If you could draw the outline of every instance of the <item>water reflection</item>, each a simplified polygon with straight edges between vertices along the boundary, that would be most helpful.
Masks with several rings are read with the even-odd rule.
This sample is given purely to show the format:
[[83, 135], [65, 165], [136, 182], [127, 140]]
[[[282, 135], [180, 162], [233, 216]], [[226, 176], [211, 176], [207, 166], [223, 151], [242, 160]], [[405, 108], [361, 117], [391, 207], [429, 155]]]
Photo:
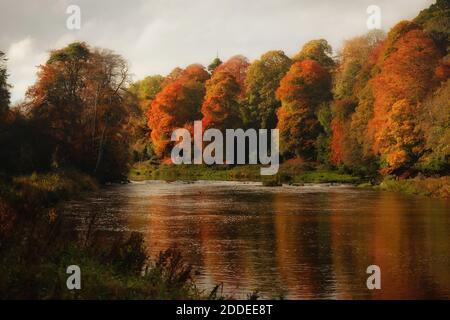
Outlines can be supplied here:
[[[450, 206], [448, 201], [377, 192], [346, 187], [317, 186], [269, 188], [251, 183], [220, 182], [170, 183], [154, 181], [109, 187], [83, 200], [69, 202], [66, 207], [67, 220], [75, 220], [80, 241], [93, 237], [97, 241], [107, 241], [112, 234], [139, 231], [144, 233], [150, 255], [154, 256], [162, 250], [174, 245], [182, 250], [186, 259], [197, 268], [199, 286], [210, 288], [222, 282], [226, 293], [242, 297], [254, 290], [259, 290], [265, 297], [310, 298], [385, 299], [450, 298], [450, 244]], [[382, 273], [382, 290], [369, 291], [366, 287], [366, 267], [372, 264], [380, 265]]]

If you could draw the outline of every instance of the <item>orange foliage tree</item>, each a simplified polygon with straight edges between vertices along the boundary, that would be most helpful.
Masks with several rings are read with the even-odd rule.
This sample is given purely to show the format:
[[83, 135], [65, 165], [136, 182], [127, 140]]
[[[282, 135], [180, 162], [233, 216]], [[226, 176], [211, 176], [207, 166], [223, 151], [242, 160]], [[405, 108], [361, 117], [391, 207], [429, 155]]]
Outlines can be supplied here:
[[134, 107], [126, 103], [126, 86], [129, 82], [128, 66], [125, 60], [120, 56], [108, 50], [91, 48], [87, 44], [75, 42], [61, 49], [52, 51], [46, 64], [40, 66], [36, 83], [27, 90], [28, 104], [30, 108], [30, 116], [34, 124], [45, 137], [46, 142], [51, 150], [52, 165], [57, 167], [67, 165], [75, 166], [100, 178], [115, 179], [122, 178], [128, 162], [128, 128], [130, 109]]
[[387, 132], [385, 129], [388, 123], [388, 116], [394, 103], [403, 99], [408, 99], [413, 105], [423, 100], [426, 96], [438, 83], [435, 74], [436, 68], [442, 55], [430, 36], [423, 31], [421, 27], [412, 22], [402, 21], [389, 32], [382, 55], [377, 66], [380, 71], [371, 81], [371, 85], [373, 90], [374, 100], [373, 118], [369, 122], [368, 126], [370, 138], [374, 141], [372, 146], [374, 154], [380, 154], [381, 141], [384, 139], [383, 134]]
[[383, 166], [381, 170], [382, 174], [397, 173], [402, 169], [411, 167], [420, 157], [424, 150], [424, 137], [418, 124], [417, 119], [418, 107], [405, 99], [395, 102], [387, 117], [386, 125], [381, 133], [380, 150], [382, 157], [382, 162]]
[[310, 159], [315, 158], [315, 146], [316, 140], [321, 130], [321, 127], [316, 115], [319, 105], [330, 98], [330, 94], [331, 78], [329, 73], [317, 62], [313, 60], [304, 60], [293, 64], [288, 72], [283, 78], [277, 91], [276, 95], [282, 104], [277, 113], [279, 121], [277, 127], [280, 131], [280, 152], [287, 157], [295, 156]]
[[222, 70], [218, 70], [216, 69], [211, 79], [206, 82], [206, 92], [204, 101], [202, 105], [201, 111], [203, 115], [203, 128], [216, 128], [222, 130], [229, 128], [236, 128], [241, 126], [241, 121], [239, 109], [239, 96], [241, 91], [241, 87], [233, 75], [226, 71]]
[[240, 94], [244, 94], [245, 90], [245, 82], [246, 78], [247, 70], [250, 64], [247, 58], [241, 55], [237, 55], [232, 57], [225, 62], [221, 64], [216, 68], [213, 73], [226, 72], [233, 76], [235, 80], [238, 84], [240, 88]]
[[148, 125], [151, 130], [151, 137], [154, 147], [155, 154], [160, 157], [167, 155], [169, 146], [171, 143], [170, 138], [172, 133], [176, 128], [180, 128], [191, 125], [193, 121], [197, 120], [201, 118], [200, 109], [205, 91], [205, 82], [209, 77], [208, 72], [200, 65], [195, 64], [189, 66], [180, 73], [178, 69], [175, 75], [170, 81], [166, 82], [165, 87], [156, 96], [151, 105], [151, 108], [147, 111]]
[[331, 124], [330, 154], [331, 162], [336, 165], [344, 165], [352, 168], [359, 167], [365, 162], [363, 143], [360, 135], [364, 136], [367, 123], [371, 116], [371, 109], [372, 101], [368, 100], [370, 91], [367, 85], [371, 71], [377, 60], [380, 44], [385, 34], [379, 30], [374, 30], [365, 35], [347, 40], [339, 54], [338, 64], [334, 76], [334, 100], [331, 106], [333, 117]]

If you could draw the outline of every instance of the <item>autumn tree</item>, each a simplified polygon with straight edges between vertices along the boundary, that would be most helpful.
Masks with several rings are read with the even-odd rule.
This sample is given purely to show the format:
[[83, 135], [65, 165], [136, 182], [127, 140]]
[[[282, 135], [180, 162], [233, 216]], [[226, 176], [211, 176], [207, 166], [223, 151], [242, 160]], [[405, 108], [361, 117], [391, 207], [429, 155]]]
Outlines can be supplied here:
[[450, 44], [450, 2], [447, 0], [438, 0], [428, 8], [421, 11], [418, 16], [413, 21], [418, 24], [422, 27], [424, 31], [431, 35], [440, 48], [448, 53]]
[[205, 82], [209, 77], [208, 72], [200, 65], [195, 64], [189, 66], [181, 72], [158, 93], [152, 103], [150, 108], [147, 113], [148, 125], [151, 130], [151, 137], [154, 147], [155, 154], [159, 157], [164, 157], [168, 154], [171, 143], [170, 138], [172, 133], [176, 128], [180, 128], [191, 125], [196, 120], [201, 119], [200, 107], [202, 103], [205, 92]]
[[296, 54], [293, 58], [294, 61], [310, 60], [314, 60], [327, 69], [330, 70], [336, 65], [332, 57], [332, 48], [325, 39], [318, 39], [316, 40], [312, 40], [308, 42], [302, 47], [301, 51]]
[[383, 39], [384, 39], [384, 33], [378, 30], [374, 30], [363, 36], [358, 37], [345, 41], [343, 47], [339, 53], [338, 58], [338, 63], [336, 67], [333, 90], [334, 100], [331, 106], [333, 117], [331, 122], [332, 132], [330, 143], [330, 156], [333, 164], [338, 165], [343, 165], [349, 168], [355, 168], [360, 167], [372, 161], [366, 155], [365, 144], [361, 137], [364, 137], [368, 122], [371, 117], [371, 110], [373, 102], [370, 98], [370, 89], [367, 84], [371, 76], [372, 70], [378, 58], [378, 52]]
[[161, 85], [161, 89], [174, 82], [179, 79], [179, 78], [183, 73], [183, 69], [179, 67], [175, 67], [164, 79]]
[[417, 24], [411, 22], [403, 21], [396, 25], [389, 33], [377, 66], [380, 71], [369, 81], [372, 87], [374, 100], [373, 117], [369, 122], [368, 127], [368, 131], [369, 135], [373, 141], [372, 149], [375, 154], [380, 154], [380, 145], [382, 140], [387, 140], [382, 136], [386, 132], [386, 126], [388, 123], [388, 117], [394, 104], [400, 100], [407, 99], [413, 105], [417, 104], [425, 98], [429, 92], [435, 88], [438, 82], [435, 76], [435, 70], [442, 55], [431, 37], [424, 32]]
[[248, 59], [240, 55], [232, 57], [228, 60], [217, 67], [213, 73], [212, 78], [206, 82], [206, 94], [201, 108], [203, 128], [216, 128], [220, 130], [242, 127], [241, 107], [243, 102], [245, 91], [245, 80], [249, 64]]
[[108, 179], [120, 179], [127, 170], [128, 156], [128, 134], [125, 127], [128, 122], [129, 109], [122, 98], [129, 81], [128, 68], [122, 57], [108, 50], [90, 48], [87, 44], [75, 42], [64, 48], [52, 51], [46, 64], [39, 67], [37, 82], [28, 90], [27, 95], [30, 113], [34, 123], [52, 146], [52, 160], [53, 166], [75, 166], [85, 171], [97, 175], [101, 180]]
[[422, 155], [424, 150], [423, 141], [424, 140], [423, 133], [418, 125], [417, 116], [418, 106], [405, 99], [395, 102], [388, 114], [386, 123], [381, 134], [380, 149], [382, 160], [382, 168], [381, 170], [383, 174], [391, 174], [389, 173], [399, 174], [412, 167], [415, 163]]
[[331, 80], [330, 73], [317, 62], [313, 60], [304, 60], [293, 64], [286, 75], [284, 76], [276, 93], [277, 97], [281, 101], [282, 105], [278, 110], [277, 115], [279, 120], [277, 127], [280, 131], [280, 151], [287, 157], [291, 157], [295, 156], [313, 160], [316, 156], [315, 148], [316, 140], [322, 130], [316, 114], [320, 105], [324, 102], [330, 99]]
[[333, 92], [336, 99], [347, 97], [355, 97], [363, 88], [370, 78], [373, 66], [376, 61], [374, 58], [374, 52], [381, 44], [385, 37], [385, 33], [380, 30], [373, 30], [365, 35], [356, 37], [345, 41], [338, 55], [338, 63], [336, 68]]
[[426, 172], [431, 173], [450, 174], [450, 83], [450, 79], [447, 79], [440, 87], [421, 104], [421, 110], [419, 119], [419, 125], [424, 134], [425, 143], [424, 144], [424, 152], [419, 162], [419, 168]]
[[215, 128], [222, 130], [241, 127], [239, 96], [241, 91], [241, 87], [233, 75], [224, 70], [216, 70], [210, 80], [206, 81], [206, 94], [202, 105], [201, 112], [203, 115], [203, 128]]
[[240, 86], [240, 93], [242, 96], [245, 92], [245, 81], [247, 72], [247, 68], [250, 66], [249, 62], [247, 58], [241, 55], [237, 55], [232, 57], [223, 63], [218, 66], [215, 70], [215, 72], [226, 72], [233, 76], [235, 80]]
[[256, 60], [249, 66], [245, 83], [246, 89], [246, 105], [244, 109], [245, 121], [247, 125], [257, 128], [267, 128], [272, 129], [276, 127], [277, 122], [276, 111], [281, 105], [275, 94], [281, 80], [288, 71], [292, 63], [289, 57], [286, 56], [283, 51], [269, 51]]
[[147, 108], [146, 104], [152, 101], [160, 91], [165, 78], [160, 75], [151, 75], [153, 76], [148, 76], [141, 80], [137, 81], [130, 85], [129, 90], [134, 93], [137, 97], [142, 102], [142, 108]]
[[148, 76], [141, 80], [134, 82], [128, 89], [129, 93], [128, 98], [133, 101], [128, 102], [138, 105], [140, 107], [135, 109], [135, 112], [131, 114], [131, 128], [133, 161], [140, 161], [147, 160], [153, 157], [154, 154], [153, 147], [149, 138], [150, 134], [149, 128], [147, 124], [148, 120], [146, 114], [157, 94], [161, 91], [164, 80], [164, 77], [160, 75], [154, 75], [152, 76]]

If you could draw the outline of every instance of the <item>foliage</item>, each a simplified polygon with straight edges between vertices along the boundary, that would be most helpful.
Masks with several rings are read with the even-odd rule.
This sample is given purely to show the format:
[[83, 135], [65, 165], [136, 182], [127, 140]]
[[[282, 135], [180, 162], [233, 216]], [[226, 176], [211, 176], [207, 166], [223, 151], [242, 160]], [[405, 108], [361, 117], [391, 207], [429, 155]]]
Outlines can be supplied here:
[[380, 72], [370, 80], [374, 96], [374, 109], [373, 118], [369, 121], [368, 128], [369, 135], [373, 141], [372, 147], [374, 154], [379, 154], [383, 131], [386, 132], [386, 127], [388, 123], [388, 116], [393, 105], [398, 101], [404, 99], [408, 99], [413, 105], [423, 100], [430, 91], [436, 87], [437, 81], [435, 77], [435, 69], [440, 58], [440, 54], [438, 49], [431, 38], [413, 23], [402, 22], [389, 32], [386, 42], [392, 46], [385, 47], [383, 58], [380, 64]]
[[220, 130], [235, 128], [239, 128], [241, 123], [240, 119], [239, 102], [239, 96], [241, 91], [241, 87], [234, 76], [226, 70], [219, 67], [214, 73], [210, 80], [207, 81], [206, 86], [206, 92], [201, 109], [201, 113], [203, 114], [203, 128], [216, 128]]
[[151, 108], [147, 111], [148, 125], [151, 130], [151, 136], [155, 152], [158, 157], [168, 156], [169, 148], [171, 144], [170, 138], [173, 131], [177, 128], [182, 128], [188, 125], [192, 125], [193, 121], [197, 120], [201, 118], [200, 109], [205, 92], [205, 82], [209, 77], [209, 75], [203, 66], [194, 64], [189, 66], [185, 69], [171, 82], [164, 87], [156, 96], [151, 105]]
[[410, 168], [421, 156], [423, 152], [423, 135], [416, 121], [415, 116], [418, 112], [417, 106], [411, 103], [408, 100], [404, 99], [396, 102], [392, 107], [387, 117], [387, 122], [383, 132], [381, 134], [380, 150], [384, 164], [381, 173], [388, 174], [396, 172], [401, 169]]
[[259, 128], [267, 128], [271, 129], [275, 128], [277, 123], [276, 110], [280, 107], [280, 103], [276, 98], [275, 93], [279, 85], [280, 81], [288, 71], [292, 63], [290, 59], [285, 55], [283, 51], [270, 51], [262, 55], [259, 60], [255, 60], [249, 67], [247, 71], [246, 84], [246, 104], [245, 121], [250, 127]]
[[280, 131], [280, 150], [282, 154], [288, 157], [296, 156], [308, 159], [312, 159], [316, 158], [315, 147], [316, 140], [321, 131], [321, 127], [317, 117], [316, 112], [321, 104], [325, 101], [329, 100], [330, 96], [331, 76], [320, 64], [313, 60], [302, 60], [304, 61], [294, 63], [287, 74], [282, 79], [276, 93], [277, 97], [281, 101], [282, 105], [278, 110], [277, 115], [279, 120], [277, 127]]
[[135, 164], [130, 173], [129, 179], [136, 181], [149, 180], [184, 181], [187, 183], [198, 180], [242, 181], [248, 181], [263, 182], [269, 185], [276, 181], [278, 186], [279, 182], [294, 184], [307, 183], [355, 183], [360, 181], [359, 177], [326, 169], [316, 163], [298, 161], [298, 159], [292, 159], [280, 165], [277, 175], [273, 176], [260, 176], [260, 165], [241, 165], [237, 166], [227, 165], [217, 165], [213, 166], [201, 165], [157, 165], [145, 162]]
[[424, 153], [418, 164], [419, 169], [427, 173], [439, 173], [450, 174], [450, 84], [450, 79], [441, 85], [439, 89], [425, 101], [421, 106], [422, 111], [420, 117], [418, 117], [419, 125], [425, 137]]
[[417, 177], [410, 179], [396, 179], [391, 176], [386, 176], [382, 182], [376, 188], [381, 190], [390, 191], [400, 192], [408, 194], [413, 194], [425, 196], [429, 196], [439, 198], [450, 198], [450, 176], [434, 177], [430, 177], [426, 178], [422, 177]]
[[238, 127], [280, 129], [282, 160], [301, 158], [354, 173], [372, 175], [376, 173], [401, 175], [430, 174], [447, 174], [449, 170], [448, 129], [448, 81], [450, 74], [449, 37], [449, 4], [447, 0], [438, 0], [411, 21], [401, 21], [385, 35], [380, 29], [345, 41], [335, 57], [326, 39], [308, 41], [292, 60], [279, 50], [268, 51], [252, 63], [242, 55], [235, 55], [223, 63], [217, 56], [207, 68], [196, 64], [183, 69], [177, 67], [165, 77], [156, 75], [131, 83], [126, 60], [109, 50], [93, 48], [82, 42], [75, 42], [63, 48], [51, 51], [47, 62], [39, 68], [37, 81], [29, 90], [25, 102], [9, 108], [10, 95], [4, 54], [0, 53], [0, 139], [1, 173], [8, 175], [28, 174], [34, 171], [43, 172], [59, 168], [74, 167], [96, 177], [102, 182], [109, 180], [123, 180], [131, 162], [165, 162], [172, 144], [170, 136], [175, 128], [192, 129], [193, 121], [202, 119], [205, 128], [215, 127], [221, 130]]
[[230, 74], [235, 80], [238, 84], [240, 89], [240, 95], [243, 95], [245, 92], [245, 82], [247, 71], [248, 66], [249, 68], [249, 62], [247, 58], [241, 55], [237, 55], [232, 57], [225, 62], [221, 64], [216, 68], [214, 73], [226, 72]]
[[222, 64], [223, 63], [217, 56], [208, 66], [207, 68], [210, 73], [212, 74], [216, 68]]
[[447, 0], [438, 0], [428, 8], [421, 11], [418, 16], [414, 20], [415, 22], [423, 27], [423, 30], [430, 34], [438, 45], [444, 50], [449, 50], [450, 42], [450, 2]]
[[[223, 298], [217, 295], [212, 296], [197, 289], [192, 279], [193, 270], [184, 260], [177, 248], [171, 248], [161, 253], [157, 260], [149, 260], [141, 233], [132, 233], [127, 237], [120, 237], [109, 243], [98, 243], [92, 240], [72, 239], [63, 223], [58, 204], [60, 200], [71, 198], [82, 192], [95, 190], [98, 186], [89, 176], [73, 170], [65, 170], [51, 173], [17, 177], [6, 181], [0, 180], [0, 296], [4, 299], [190, 299]], [[83, 266], [82, 282], [83, 290], [68, 290], [65, 286], [67, 277], [66, 268], [75, 261]]]
[[316, 40], [312, 40], [306, 43], [302, 48], [300, 52], [296, 54], [293, 58], [294, 61], [313, 60], [317, 62], [323, 67], [330, 70], [335, 66], [335, 62], [331, 56], [332, 52], [332, 48], [325, 39], [318, 39]]
[[129, 80], [127, 63], [120, 56], [108, 50], [92, 49], [84, 43], [73, 43], [62, 49], [52, 51], [46, 64], [39, 67], [38, 78], [36, 83], [27, 91], [29, 114], [32, 124], [36, 129], [36, 133], [45, 137], [44, 141], [51, 150], [52, 167], [69, 166], [75, 166], [96, 176], [101, 180], [114, 180], [121, 179], [126, 171], [129, 159], [127, 126], [130, 109], [136, 106], [124, 104], [125, 87]]

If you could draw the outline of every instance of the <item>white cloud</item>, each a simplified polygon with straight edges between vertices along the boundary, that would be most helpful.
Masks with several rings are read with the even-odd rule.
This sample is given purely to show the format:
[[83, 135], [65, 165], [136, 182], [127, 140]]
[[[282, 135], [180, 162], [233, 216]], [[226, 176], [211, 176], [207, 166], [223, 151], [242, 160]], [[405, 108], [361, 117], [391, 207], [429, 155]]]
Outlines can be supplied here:
[[8, 63], [9, 81], [12, 85], [11, 95], [11, 99], [13, 103], [18, 101], [24, 98], [27, 89], [35, 80], [36, 76], [37, 66], [45, 62], [46, 57], [46, 53], [37, 51], [34, 47], [34, 41], [31, 37], [27, 37], [19, 41], [12, 43], [7, 52]]

